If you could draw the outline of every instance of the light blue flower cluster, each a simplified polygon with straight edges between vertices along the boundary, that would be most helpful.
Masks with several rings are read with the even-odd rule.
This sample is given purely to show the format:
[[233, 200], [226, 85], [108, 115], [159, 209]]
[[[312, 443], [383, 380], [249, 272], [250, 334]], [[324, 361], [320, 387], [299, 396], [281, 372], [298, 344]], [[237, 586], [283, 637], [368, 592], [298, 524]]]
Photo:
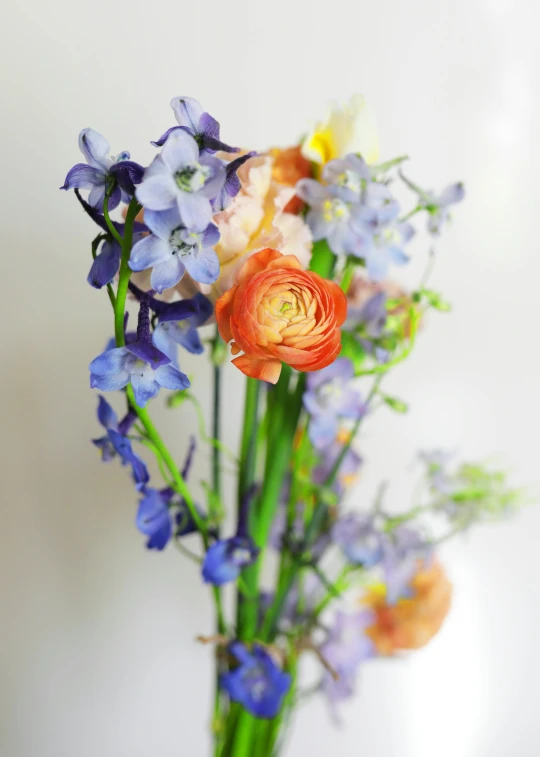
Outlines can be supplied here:
[[351, 255], [364, 260], [369, 276], [374, 280], [380, 280], [387, 275], [390, 264], [402, 265], [409, 260], [403, 246], [413, 237], [414, 230], [411, 224], [399, 220], [399, 205], [386, 184], [375, 181], [369, 168], [362, 158], [353, 153], [343, 158], [330, 161], [322, 170], [322, 183], [312, 179], [301, 179], [296, 188], [298, 196], [306, 202], [309, 208], [306, 218], [315, 240], [327, 239], [329, 246], [336, 255]]

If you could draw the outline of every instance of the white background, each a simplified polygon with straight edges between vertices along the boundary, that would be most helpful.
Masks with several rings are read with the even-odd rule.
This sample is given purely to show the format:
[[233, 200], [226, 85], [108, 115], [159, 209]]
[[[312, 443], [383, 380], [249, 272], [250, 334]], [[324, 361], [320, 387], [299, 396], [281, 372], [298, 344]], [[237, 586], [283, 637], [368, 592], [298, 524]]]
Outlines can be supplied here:
[[[362, 451], [368, 461], [363, 483], [350, 505], [362, 507], [380, 478], [394, 477], [393, 502], [401, 506], [411, 487], [411, 463], [418, 448], [440, 445], [458, 448], [469, 460], [495, 455], [518, 482], [534, 485], [538, 468], [538, 291], [540, 272], [538, 241], [539, 93], [538, 8], [532, 0], [434, 0], [220, 2], [81, 0], [7, 1], [2, 14], [2, 289], [2, 542], [0, 572], [2, 582], [0, 752], [5, 757], [162, 757], [206, 754], [211, 652], [193, 643], [194, 634], [211, 631], [210, 606], [195, 569], [170, 548], [165, 554], [147, 553], [133, 523], [136, 502], [126, 473], [116, 466], [101, 466], [88, 439], [96, 435], [95, 398], [88, 388], [87, 363], [100, 352], [112, 328], [107, 299], [86, 285], [93, 228], [72, 197], [58, 191], [68, 168], [79, 160], [77, 134], [89, 125], [106, 135], [115, 153], [128, 148], [143, 163], [154, 153], [148, 142], [173, 123], [168, 103], [174, 95], [195, 95], [221, 122], [224, 139], [254, 148], [292, 143], [332, 98], [344, 100], [357, 90], [364, 93], [377, 113], [384, 159], [407, 151], [413, 159], [409, 173], [425, 186], [437, 188], [463, 178], [469, 193], [440, 249], [434, 283], [454, 303], [454, 314], [431, 317], [413, 358], [389, 382], [389, 388], [412, 405], [405, 419], [384, 413], [363, 432]], [[540, 510], [532, 506], [510, 523], [480, 529], [446, 551], [445, 563], [455, 585], [455, 604], [444, 629], [428, 648], [404, 661], [371, 662], [364, 670], [358, 700], [344, 708], [344, 729], [335, 730], [321, 701], [303, 709], [287, 755], [394, 757], [534, 757], [539, 754], [538, 711], [540, 589], [537, 546]], [[242, 382], [233, 368], [226, 377], [226, 441], [237, 443]], [[188, 409], [159, 417], [180, 458], [195, 420]], [[210, 375], [203, 360], [186, 359], [184, 369], [197, 372], [197, 393], [208, 407]], [[206, 473], [207, 451], [200, 450], [195, 478]]]

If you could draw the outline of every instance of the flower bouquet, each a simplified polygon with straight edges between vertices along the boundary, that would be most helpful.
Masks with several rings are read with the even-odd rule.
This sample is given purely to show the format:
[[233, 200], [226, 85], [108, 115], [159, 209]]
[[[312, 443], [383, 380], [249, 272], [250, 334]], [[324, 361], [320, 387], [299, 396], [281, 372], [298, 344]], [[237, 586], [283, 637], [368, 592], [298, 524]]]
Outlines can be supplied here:
[[[124, 152], [112, 158], [107, 140], [91, 128], [83, 129], [78, 143], [86, 161], [71, 168], [61, 189], [73, 189], [82, 208], [96, 225], [88, 284], [106, 290], [113, 312], [114, 337], [90, 364], [90, 386], [102, 392], [116, 392], [115, 410], [102, 393], [96, 410], [102, 436], [93, 440], [105, 463], [116, 458], [130, 471], [138, 501], [136, 524], [150, 550], [162, 550], [171, 543], [197, 564], [215, 607], [215, 629], [196, 629], [216, 661], [212, 730], [214, 757], [269, 757], [280, 753], [297, 704], [311, 694], [325, 696], [334, 715], [341, 701], [353, 695], [359, 668], [375, 659], [422, 647], [438, 631], [449, 609], [452, 588], [437, 557], [437, 545], [476, 522], [494, 519], [516, 507], [521, 493], [509, 487], [504, 474], [481, 464], [460, 463], [442, 451], [421, 453], [422, 484], [410, 506], [396, 513], [386, 506], [384, 484], [371, 504], [353, 510], [350, 496], [363, 462], [357, 447], [358, 430], [381, 408], [404, 414], [407, 404], [382, 389], [386, 375], [410, 355], [429, 311], [448, 311], [448, 303], [427, 285], [435, 257], [432, 244], [449, 222], [451, 208], [464, 198], [464, 185], [455, 182], [439, 192], [425, 190], [409, 178], [405, 156], [381, 162], [372, 115], [360, 95], [343, 108], [336, 107], [294, 147], [251, 152], [222, 142], [219, 123], [193, 98], [177, 97], [170, 102], [177, 122], [154, 143], [158, 154], [145, 168]], [[182, 461], [173, 455], [152, 419], [148, 403], [154, 398], [182, 411], [186, 403], [196, 401], [178, 349], [210, 357], [214, 386], [209, 433], [202, 421], [200, 441], [180, 439], [187, 447]], [[240, 450], [233, 454], [222, 439], [220, 424], [221, 378], [223, 370], [238, 370], [247, 377]], [[409, 261], [408, 244], [415, 232], [412, 220], [421, 222], [430, 240], [424, 274], [416, 287], [408, 291], [387, 276]], [[201, 445], [211, 452], [209, 477], [195, 497], [190, 476], [192, 458]], [[223, 497], [224, 462], [237, 476], [235, 502]], [[319, 670], [314, 686], [305, 683], [301, 661], [311, 654]], [[151, 479], [144, 453], [158, 462]], [[410, 207], [404, 211], [395, 193], [402, 193]], [[123, 203], [124, 212], [110, 216]]]

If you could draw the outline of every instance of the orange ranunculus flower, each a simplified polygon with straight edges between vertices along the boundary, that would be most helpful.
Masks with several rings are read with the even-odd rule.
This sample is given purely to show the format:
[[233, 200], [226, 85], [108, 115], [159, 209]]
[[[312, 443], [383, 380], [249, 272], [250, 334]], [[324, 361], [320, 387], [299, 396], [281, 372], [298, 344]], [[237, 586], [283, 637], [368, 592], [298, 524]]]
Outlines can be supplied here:
[[341, 334], [339, 329], [346, 317], [346, 299], [342, 291], [334, 282], [324, 279], [314, 272], [304, 270], [295, 255], [284, 255], [275, 249], [267, 248], [251, 256], [239, 270], [236, 284], [217, 300], [215, 312], [220, 334], [227, 343], [232, 341], [232, 354], [245, 353], [232, 361], [246, 375], [275, 384], [278, 380], [283, 362], [300, 371], [313, 371], [323, 368], [333, 362], [341, 350]]
[[427, 568], [421, 566], [410, 583], [413, 593], [412, 597], [399, 599], [395, 605], [387, 605], [384, 587], [373, 587], [362, 602], [372, 609], [375, 615], [375, 623], [365, 630], [381, 655], [392, 655], [401, 650], [418, 649], [427, 644], [438, 632], [450, 608], [452, 592], [452, 586], [439, 563], [435, 563]]

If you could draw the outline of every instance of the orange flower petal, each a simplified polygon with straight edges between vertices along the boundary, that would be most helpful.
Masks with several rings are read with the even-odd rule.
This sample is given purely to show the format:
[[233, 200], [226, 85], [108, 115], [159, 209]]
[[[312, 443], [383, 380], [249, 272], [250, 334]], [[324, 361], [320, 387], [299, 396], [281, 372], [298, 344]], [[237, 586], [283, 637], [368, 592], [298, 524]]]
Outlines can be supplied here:
[[281, 373], [282, 365], [280, 361], [273, 359], [262, 359], [246, 355], [236, 358], [232, 361], [241, 372], [250, 377], [266, 381], [273, 384], [276, 384]]

